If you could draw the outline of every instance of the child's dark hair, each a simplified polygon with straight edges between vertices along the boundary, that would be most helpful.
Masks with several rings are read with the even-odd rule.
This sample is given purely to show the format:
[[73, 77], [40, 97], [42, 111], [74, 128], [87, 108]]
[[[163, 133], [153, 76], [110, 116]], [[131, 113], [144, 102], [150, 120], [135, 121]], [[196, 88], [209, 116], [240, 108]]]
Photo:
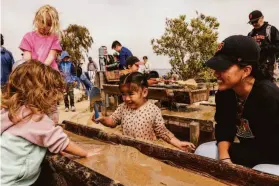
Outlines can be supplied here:
[[111, 46], [112, 49], [116, 48], [116, 46], [122, 46], [120, 42], [116, 40], [116, 42], [115, 40], [112, 44], [112, 48]]
[[146, 76], [139, 72], [133, 72], [126, 75], [120, 77], [120, 81], [119, 85], [120, 91], [124, 86], [126, 87], [128, 86], [129, 91], [138, 91], [140, 87], [141, 88], [148, 88], [148, 84]]
[[159, 73], [156, 71], [150, 71], [147, 77], [147, 79], [154, 78], [159, 78]]

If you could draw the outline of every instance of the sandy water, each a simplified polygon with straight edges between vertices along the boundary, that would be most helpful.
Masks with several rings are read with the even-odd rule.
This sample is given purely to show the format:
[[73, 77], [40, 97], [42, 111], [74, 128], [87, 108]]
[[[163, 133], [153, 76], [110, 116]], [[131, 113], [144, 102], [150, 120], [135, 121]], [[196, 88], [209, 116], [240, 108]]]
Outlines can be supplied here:
[[155, 186], [159, 185], [180, 186], [195, 186], [193, 185], [202, 186], [221, 186], [226, 185], [210, 178], [205, 177], [191, 172], [176, 168], [161, 162], [145, 155], [141, 153], [135, 148], [121, 145], [115, 145], [102, 142], [67, 132], [70, 138], [81, 146], [89, 150], [95, 148], [101, 148], [100, 154], [93, 156], [89, 158], [75, 159], [75, 161], [104, 175], [125, 185], [133, 186], [136, 185]]

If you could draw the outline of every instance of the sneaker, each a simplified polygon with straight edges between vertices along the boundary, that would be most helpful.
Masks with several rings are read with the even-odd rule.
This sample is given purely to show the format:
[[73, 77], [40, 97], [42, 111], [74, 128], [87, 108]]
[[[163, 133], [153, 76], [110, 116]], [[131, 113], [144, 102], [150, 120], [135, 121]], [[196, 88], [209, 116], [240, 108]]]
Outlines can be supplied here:
[[65, 112], [68, 112], [69, 110], [69, 108], [65, 108]]
[[77, 111], [76, 110], [76, 109], [73, 105], [71, 108], [72, 113], [73, 112]]

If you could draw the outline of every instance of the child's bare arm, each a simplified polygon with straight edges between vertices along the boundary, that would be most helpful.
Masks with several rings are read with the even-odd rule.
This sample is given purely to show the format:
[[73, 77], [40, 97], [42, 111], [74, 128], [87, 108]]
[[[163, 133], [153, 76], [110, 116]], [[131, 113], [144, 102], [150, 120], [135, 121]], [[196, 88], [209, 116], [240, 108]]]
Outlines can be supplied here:
[[68, 145], [64, 150], [66, 152], [70, 154], [83, 157], [87, 157], [88, 153], [88, 152], [74, 143], [75, 142], [70, 141]]
[[111, 118], [113, 117], [104, 117], [103, 116], [99, 117], [98, 119], [95, 119], [93, 116], [92, 120], [96, 122], [99, 122], [104, 125], [108, 127], [112, 127], [113, 128], [117, 126], [117, 125], [113, 119]]
[[171, 144], [180, 149], [184, 151], [189, 151], [189, 150], [193, 151], [195, 149], [195, 145], [189, 142], [185, 141], [181, 141], [175, 137], [174, 137], [168, 142]]
[[70, 141], [68, 145], [64, 150], [66, 152], [70, 154], [82, 157], [89, 157], [100, 153], [101, 149], [102, 148], [96, 148], [92, 149], [89, 151], [86, 150], [80, 147], [75, 143], [71, 141]]
[[32, 55], [30, 51], [26, 51], [26, 49], [23, 54], [24, 61], [25, 59], [27, 61], [32, 59]]
[[45, 61], [44, 60], [44, 64], [48, 66], [55, 60], [57, 53], [57, 51], [55, 50], [50, 50], [50, 51]]
[[186, 141], [181, 141], [174, 136], [166, 127], [164, 123], [164, 120], [161, 113], [160, 109], [156, 107], [155, 112], [155, 121], [153, 125], [153, 128], [156, 135], [157, 136], [161, 138], [165, 141], [184, 151], [194, 150], [195, 146], [191, 143]]

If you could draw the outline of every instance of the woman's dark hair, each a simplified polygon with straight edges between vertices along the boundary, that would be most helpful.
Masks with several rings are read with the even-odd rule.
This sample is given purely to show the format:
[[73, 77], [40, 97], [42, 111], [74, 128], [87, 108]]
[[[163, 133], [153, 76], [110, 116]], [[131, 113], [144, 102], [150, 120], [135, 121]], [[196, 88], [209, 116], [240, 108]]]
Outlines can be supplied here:
[[119, 57], [118, 53], [114, 53], [113, 56], [114, 57], [118, 60], [115, 61], [114, 59], [114, 62], [118, 62], [119, 61]]
[[265, 80], [263, 79], [269, 80], [273, 82], [276, 79], [272, 76], [274, 75], [273, 68], [270, 68], [270, 64], [264, 63], [266, 64], [262, 64], [257, 67], [259, 68], [255, 68], [254, 72], [252, 69], [251, 75], [255, 77], [255, 79], [260, 80]]
[[108, 55], [109, 60], [112, 64], [114, 61], [114, 57], [112, 55]]
[[154, 78], [159, 78], [159, 73], [156, 71], [150, 71], [147, 77], [147, 79]]
[[148, 88], [148, 84], [147, 79], [142, 73], [138, 72], [133, 72], [126, 75], [120, 77], [120, 81], [119, 86], [120, 89], [124, 87], [124, 86], [127, 87], [128, 85], [128, 89], [131, 91], [138, 91], [140, 87], [141, 88]]
[[[273, 73], [273, 68], [270, 68], [270, 65], [272, 64], [268, 64], [266, 63], [267, 59], [261, 59], [261, 61], [257, 64], [252, 65], [252, 70], [250, 75], [254, 77], [257, 80], [268, 80], [273, 81], [275, 80], [273, 76], [274, 72]], [[248, 65], [238, 65], [242, 68]]]

